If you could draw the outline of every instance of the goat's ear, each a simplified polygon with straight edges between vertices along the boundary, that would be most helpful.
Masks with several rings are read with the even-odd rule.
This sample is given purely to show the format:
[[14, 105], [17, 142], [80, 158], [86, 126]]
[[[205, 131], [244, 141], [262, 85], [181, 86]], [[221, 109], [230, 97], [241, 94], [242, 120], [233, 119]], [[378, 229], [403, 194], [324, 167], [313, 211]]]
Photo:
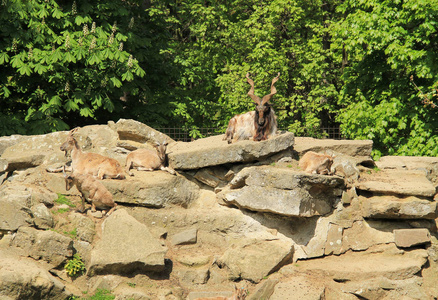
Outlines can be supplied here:
[[153, 147], [157, 148], [158, 146], [159, 148], [160, 144], [161, 143], [157, 142], [153, 144]]
[[71, 130], [70, 130], [69, 134], [72, 135], [77, 132], [80, 127], [77, 127], [75, 128]]
[[165, 140], [163, 143], [164, 146], [167, 146], [168, 144], [169, 143]]

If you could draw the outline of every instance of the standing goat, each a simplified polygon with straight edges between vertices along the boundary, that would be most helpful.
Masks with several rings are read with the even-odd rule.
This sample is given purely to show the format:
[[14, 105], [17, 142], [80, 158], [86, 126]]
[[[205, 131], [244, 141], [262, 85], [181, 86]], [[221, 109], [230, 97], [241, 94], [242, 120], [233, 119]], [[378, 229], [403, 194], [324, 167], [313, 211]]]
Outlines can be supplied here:
[[332, 175], [331, 169], [332, 163], [333, 165], [334, 156], [325, 154], [318, 153], [311, 151], [307, 151], [302, 157], [299, 162], [299, 167], [304, 171], [308, 173], [317, 174], [328, 175]]
[[60, 151], [65, 151], [66, 155], [70, 150], [72, 161], [71, 166], [73, 170], [77, 173], [82, 174], [90, 174], [100, 179], [108, 178], [119, 179], [125, 179], [125, 176], [123, 168], [118, 161], [112, 158], [106, 157], [96, 153], [86, 153], [82, 152], [76, 140], [73, 136], [73, 133], [77, 131], [77, 128], [70, 131], [69, 135], [67, 139], [60, 147]]
[[255, 111], [248, 112], [244, 114], [234, 116], [229, 122], [225, 135], [223, 139], [228, 141], [230, 143], [240, 140], [251, 139], [255, 141], [267, 140], [270, 137], [275, 135], [277, 130], [277, 122], [275, 113], [269, 101], [277, 91], [274, 85], [279, 80], [280, 73], [275, 77], [273, 79], [271, 85], [271, 93], [263, 97], [262, 99], [254, 94], [254, 81], [249, 78], [249, 73], [246, 74], [247, 81], [251, 87], [248, 94], [255, 103], [256, 107]]
[[117, 204], [113, 201], [113, 197], [112, 195], [103, 184], [93, 177], [93, 176], [85, 174], [73, 174], [67, 175], [65, 171], [65, 165], [63, 171], [66, 184], [66, 190], [68, 191], [75, 185], [81, 194], [81, 212], [84, 212], [85, 208], [85, 200], [91, 201], [93, 213], [98, 208], [103, 210], [108, 209], [107, 216], [109, 216], [116, 208]]
[[126, 161], [126, 173], [133, 177], [133, 173], [129, 171], [131, 168], [135, 168], [140, 171], [152, 171], [158, 169], [160, 169], [168, 172], [174, 175], [177, 173], [171, 168], [166, 166], [167, 162], [166, 151], [168, 143], [165, 141], [162, 143], [157, 142], [154, 146], [156, 151], [140, 148], [142, 149], [137, 149], [128, 154]]

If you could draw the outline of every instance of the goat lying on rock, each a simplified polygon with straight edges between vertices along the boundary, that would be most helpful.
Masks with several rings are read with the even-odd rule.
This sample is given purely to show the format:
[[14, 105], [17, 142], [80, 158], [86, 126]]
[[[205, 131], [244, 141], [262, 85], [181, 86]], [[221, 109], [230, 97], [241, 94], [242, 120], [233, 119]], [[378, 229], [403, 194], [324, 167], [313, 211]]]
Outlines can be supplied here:
[[117, 205], [113, 200], [113, 196], [107, 189], [104, 185], [92, 176], [87, 174], [80, 174], [74, 173], [67, 175], [64, 168], [63, 172], [66, 184], [66, 190], [69, 191], [75, 185], [81, 194], [81, 212], [84, 212], [85, 208], [85, 199], [91, 202], [93, 212], [96, 211], [96, 208], [103, 210], [109, 209], [106, 216], [108, 216], [116, 209]]
[[168, 172], [174, 175], [177, 173], [171, 168], [166, 166], [167, 162], [166, 151], [168, 143], [165, 141], [162, 143], [157, 142], [154, 146], [156, 151], [151, 150], [142, 148], [135, 150], [128, 154], [126, 161], [126, 173], [133, 177], [133, 173], [129, 171], [131, 168], [135, 168], [140, 171], [152, 171], [158, 169], [160, 169]]
[[328, 175], [332, 175], [331, 168], [333, 162], [334, 156], [318, 153], [311, 151], [307, 151], [302, 157], [299, 162], [299, 167], [304, 171], [308, 173], [317, 174]]
[[70, 150], [72, 161], [71, 166], [73, 170], [77, 173], [82, 174], [89, 174], [94, 176], [100, 179], [108, 178], [119, 179], [125, 179], [124, 169], [116, 159], [111, 158], [95, 153], [86, 153], [82, 152], [76, 140], [73, 136], [73, 133], [76, 132], [77, 128], [70, 131], [69, 135], [67, 139], [60, 147], [60, 151], [65, 151], [66, 155]]
[[271, 93], [263, 97], [262, 99], [254, 94], [254, 81], [249, 78], [249, 72], [246, 76], [247, 80], [251, 87], [248, 93], [252, 100], [256, 103], [256, 107], [255, 111], [248, 112], [244, 114], [234, 116], [229, 122], [225, 135], [223, 140], [227, 140], [229, 144], [236, 141], [248, 139], [258, 141], [266, 140], [270, 137], [275, 135], [277, 131], [277, 122], [275, 113], [269, 101], [277, 91], [274, 85], [279, 80], [280, 73], [275, 77], [273, 79], [271, 85]]

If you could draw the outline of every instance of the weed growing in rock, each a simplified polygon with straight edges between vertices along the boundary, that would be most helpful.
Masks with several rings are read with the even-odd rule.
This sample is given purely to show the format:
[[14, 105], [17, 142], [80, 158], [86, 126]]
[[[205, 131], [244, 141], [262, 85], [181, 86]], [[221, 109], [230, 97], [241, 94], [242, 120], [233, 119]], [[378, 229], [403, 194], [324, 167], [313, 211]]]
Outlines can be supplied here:
[[129, 282], [128, 285], [133, 288], [137, 287], [136, 286], [136, 283], [133, 283]]
[[77, 252], [73, 257], [72, 259], [68, 260], [64, 268], [69, 276], [74, 277], [81, 275], [85, 270], [85, 265], [81, 257]]
[[52, 212], [54, 213], [52, 214], [60, 214], [65, 213], [70, 211], [70, 209], [68, 208], [61, 208]]
[[103, 289], [98, 289], [94, 295], [89, 298], [91, 300], [111, 300], [115, 299], [115, 296], [111, 294], [111, 292], [107, 290]]
[[65, 195], [58, 193], [58, 199], [57, 199], [54, 201], [58, 204], [65, 204], [71, 207], [75, 207], [76, 206], [72, 203], [71, 202], [66, 196], [65, 198]]
[[73, 239], [76, 239], [77, 237], [77, 229], [75, 228], [71, 231], [64, 231], [64, 234], [68, 236]]

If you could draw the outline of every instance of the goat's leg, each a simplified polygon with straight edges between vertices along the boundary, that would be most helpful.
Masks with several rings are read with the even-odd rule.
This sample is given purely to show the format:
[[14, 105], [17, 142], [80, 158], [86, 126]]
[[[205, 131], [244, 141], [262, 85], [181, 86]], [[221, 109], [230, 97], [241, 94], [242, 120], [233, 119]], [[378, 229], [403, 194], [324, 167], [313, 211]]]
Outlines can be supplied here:
[[81, 196], [81, 207], [80, 212], [83, 213], [84, 213], [85, 209], [85, 198], [82, 194]]
[[111, 208], [106, 214], [107, 217], [111, 215], [116, 208], [117, 206], [116, 202], [114, 206], [114, 207]]
[[151, 168], [141, 167], [137, 167], [137, 170], [140, 171], [152, 171], [155, 169]]
[[96, 212], [96, 207], [93, 201], [92, 202], [92, 206], [91, 210], [92, 212]]
[[161, 166], [160, 169], [164, 171], [166, 171], [173, 175], [177, 174], [176, 173], [175, 170], [169, 167], [167, 167]]

